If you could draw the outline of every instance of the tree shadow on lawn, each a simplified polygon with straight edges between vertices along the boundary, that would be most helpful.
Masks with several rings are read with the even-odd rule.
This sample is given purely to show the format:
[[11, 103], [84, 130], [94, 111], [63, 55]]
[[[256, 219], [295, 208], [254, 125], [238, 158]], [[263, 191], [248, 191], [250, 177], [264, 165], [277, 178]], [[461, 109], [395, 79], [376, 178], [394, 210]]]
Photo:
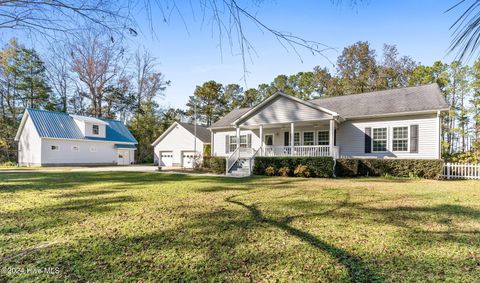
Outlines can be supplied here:
[[460, 205], [448, 204], [441, 204], [433, 206], [398, 206], [383, 208], [374, 207], [362, 205], [355, 205], [351, 207], [372, 215], [378, 215], [381, 217], [376, 217], [377, 221], [388, 225], [392, 225], [406, 229], [405, 235], [409, 240], [410, 243], [431, 245], [433, 241], [440, 242], [449, 241], [457, 243], [480, 247], [480, 230], [459, 228], [451, 222], [463, 223], [468, 221], [472, 221], [477, 224], [480, 224], [480, 211], [473, 208]]
[[0, 212], [0, 223], [3, 223], [3, 227], [0, 228], [0, 235], [8, 235], [26, 233], [33, 233], [37, 231], [49, 229], [67, 225], [83, 219], [88, 215], [94, 214], [97, 215], [118, 209], [124, 203], [131, 203], [139, 200], [131, 196], [112, 196], [99, 198], [95, 195], [89, 198], [69, 199], [55, 204], [44, 206], [40, 206], [20, 209], [12, 211]]
[[[39, 191], [48, 190], [66, 190], [87, 184], [95, 185], [107, 182], [112, 182], [117, 183], [116, 187], [128, 188], [132, 185], [137, 189], [143, 186], [154, 184], [166, 185], [181, 181], [190, 181], [196, 184], [219, 184], [224, 185], [235, 184], [239, 184], [239, 180], [236, 178], [212, 176], [199, 176], [180, 174], [153, 173], [137, 172], [29, 172], [25, 173], [8, 173], [0, 175], [0, 193], [12, 193], [23, 190], [35, 190]], [[244, 185], [256, 180], [256, 178], [244, 178], [240, 183]]]
[[[286, 217], [281, 221], [265, 217], [261, 211], [257, 208], [255, 204], [248, 205], [238, 200], [234, 200], [238, 195], [226, 198], [227, 202], [240, 206], [248, 210], [251, 216], [256, 222], [263, 223], [276, 227], [320, 250], [329, 254], [336, 259], [347, 269], [351, 282], [379, 282], [384, 281], [380, 276], [366, 266], [361, 259], [343, 249], [339, 248], [324, 241], [309, 233], [293, 227], [289, 224], [295, 219], [305, 217], [306, 214]], [[348, 203], [349, 196], [336, 207], [318, 214], [308, 215], [313, 217], [331, 213], [336, 210], [340, 209]]]

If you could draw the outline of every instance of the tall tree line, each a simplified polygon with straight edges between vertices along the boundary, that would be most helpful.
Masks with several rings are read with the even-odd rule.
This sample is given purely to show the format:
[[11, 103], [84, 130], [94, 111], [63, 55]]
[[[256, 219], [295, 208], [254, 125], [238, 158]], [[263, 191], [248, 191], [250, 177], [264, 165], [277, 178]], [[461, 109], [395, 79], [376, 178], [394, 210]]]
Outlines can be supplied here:
[[139, 142], [136, 159], [141, 162], [153, 159], [150, 143], [167, 127], [165, 120], [170, 124], [171, 119], [180, 119], [181, 111], [174, 109], [161, 109], [156, 100], [163, 96], [166, 88], [170, 83], [159, 69], [157, 60], [147, 50], [138, 50], [132, 53], [126, 51], [122, 44], [91, 30], [78, 36], [75, 40], [63, 45], [54, 46], [44, 61], [34, 49], [26, 48], [14, 38], [0, 50], [0, 149], [13, 151], [16, 147], [14, 137], [22, 116], [26, 108], [36, 108], [104, 118], [119, 119], [125, 122]]
[[436, 61], [430, 66], [421, 64], [408, 56], [401, 56], [394, 45], [385, 44], [380, 57], [368, 42], [358, 42], [343, 49], [337, 60], [334, 71], [318, 65], [311, 71], [301, 72], [290, 75], [281, 74], [275, 77], [272, 82], [260, 84], [257, 88], [244, 89], [236, 84], [223, 85], [214, 81], [209, 81], [197, 87], [187, 103], [186, 114], [192, 117], [196, 104], [198, 120], [208, 126], [232, 110], [237, 108], [250, 107], [279, 91], [307, 100], [317, 98], [350, 94], [435, 83], [439, 85], [442, 92], [451, 109], [443, 118], [443, 126], [442, 146], [444, 154], [450, 154], [470, 150], [477, 150], [480, 146], [480, 59], [471, 66], [465, 65], [458, 61], [447, 63]]

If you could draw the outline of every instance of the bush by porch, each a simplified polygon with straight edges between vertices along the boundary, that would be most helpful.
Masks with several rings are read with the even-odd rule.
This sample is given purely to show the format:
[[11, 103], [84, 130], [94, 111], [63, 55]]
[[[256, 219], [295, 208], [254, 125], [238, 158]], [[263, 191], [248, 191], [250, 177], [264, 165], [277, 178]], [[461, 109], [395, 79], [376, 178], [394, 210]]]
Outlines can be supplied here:
[[288, 168], [290, 173], [289, 174], [291, 177], [299, 165], [305, 165], [309, 171], [311, 177], [332, 177], [333, 175], [334, 162], [332, 157], [256, 157], [254, 162], [253, 173], [255, 175], [265, 175], [265, 171], [267, 167], [273, 167], [277, 173], [280, 168]]
[[[417, 177], [429, 179], [437, 179], [441, 176], [443, 167], [443, 160], [437, 160], [399, 159], [337, 159], [335, 165], [335, 176], [340, 177], [379, 176], [389, 175], [396, 177]], [[253, 170], [253, 174], [258, 175], [267, 175], [298, 176], [294, 172], [299, 165], [303, 165], [307, 167], [311, 177], [332, 177], [334, 165], [333, 158], [329, 157], [256, 157]], [[288, 170], [288, 173], [283, 172]]]

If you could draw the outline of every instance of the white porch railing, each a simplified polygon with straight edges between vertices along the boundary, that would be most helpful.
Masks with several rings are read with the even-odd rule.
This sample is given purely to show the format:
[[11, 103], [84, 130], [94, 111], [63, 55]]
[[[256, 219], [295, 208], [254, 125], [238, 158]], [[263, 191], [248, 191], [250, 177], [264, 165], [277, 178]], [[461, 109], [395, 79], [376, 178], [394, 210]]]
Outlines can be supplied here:
[[334, 149], [333, 154], [330, 153], [330, 146], [294, 146], [292, 151], [292, 146], [266, 146], [262, 148], [260, 155], [265, 156], [290, 156], [313, 157], [329, 157], [327, 156], [338, 157], [339, 155], [339, 148], [335, 146]]
[[473, 164], [453, 163], [444, 163], [443, 177], [449, 179], [480, 179], [480, 164]]

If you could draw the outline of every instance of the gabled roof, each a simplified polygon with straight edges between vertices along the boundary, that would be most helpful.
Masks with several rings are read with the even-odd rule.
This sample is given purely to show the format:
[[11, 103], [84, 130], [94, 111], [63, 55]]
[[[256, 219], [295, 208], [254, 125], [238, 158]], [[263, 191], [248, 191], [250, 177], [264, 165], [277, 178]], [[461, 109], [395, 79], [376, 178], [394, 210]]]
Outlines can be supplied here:
[[[211, 141], [211, 134], [209, 129], [203, 126], [197, 125], [196, 128], [196, 135], [198, 139], [205, 143], [210, 143]], [[193, 135], [195, 134], [195, 125], [186, 123], [178, 122], [178, 124], [185, 128], [188, 131]]]
[[[312, 104], [318, 105], [324, 109], [328, 109], [347, 119], [356, 118], [378, 116], [395, 115], [422, 112], [426, 112], [447, 111], [449, 107], [444, 98], [437, 84], [426, 85], [394, 89], [372, 92], [317, 99], [306, 101]], [[255, 107], [243, 108], [233, 110], [211, 126], [212, 128], [231, 127], [235, 121], [239, 120], [244, 115]]]
[[137, 141], [126, 127], [121, 121], [99, 118], [94, 118], [92, 119], [99, 120], [106, 125], [106, 138], [84, 136], [73, 119], [78, 120], [78, 117], [84, 117], [86, 122], [92, 121], [89, 117], [73, 115], [62, 112], [55, 112], [28, 108], [25, 112], [23, 117], [15, 139], [18, 140], [19, 137], [27, 118], [30, 117], [40, 138], [49, 138], [81, 140], [86, 140], [107, 141], [116, 142], [137, 143]]
[[219, 120], [210, 126], [213, 128], [218, 127], [227, 127], [232, 126], [232, 123], [242, 116], [244, 114], [250, 110], [252, 108], [241, 108], [239, 109], [235, 109], [230, 112]]
[[375, 116], [396, 115], [394, 114], [408, 113], [446, 111], [449, 107], [444, 98], [437, 84], [429, 84], [420, 86], [402, 88], [371, 92], [365, 93], [310, 100], [313, 103], [337, 112], [344, 118], [357, 118]]
[[107, 123], [97, 118], [84, 116], [76, 115], [69, 114], [75, 120], [76, 120], [88, 123], [96, 124], [107, 125]]
[[[186, 130], [194, 136], [195, 134], [195, 125], [186, 123], [178, 122], [174, 122], [165, 132], [152, 143], [152, 147], [156, 145], [174, 129], [177, 125], [180, 126]], [[204, 143], [211, 143], [211, 139], [210, 130], [207, 128], [203, 126], [197, 125], [196, 128], [196, 137], [201, 141]]]
[[264, 100], [255, 106], [250, 108], [244, 108], [236, 109], [232, 111], [211, 126], [211, 128], [224, 127], [228, 127], [233, 125], [245, 118], [254, 113], [272, 101], [279, 97], [284, 97], [312, 108], [320, 111], [324, 112], [333, 116], [339, 116], [337, 113], [321, 106], [312, 103], [287, 94], [281, 92], [277, 92]]

